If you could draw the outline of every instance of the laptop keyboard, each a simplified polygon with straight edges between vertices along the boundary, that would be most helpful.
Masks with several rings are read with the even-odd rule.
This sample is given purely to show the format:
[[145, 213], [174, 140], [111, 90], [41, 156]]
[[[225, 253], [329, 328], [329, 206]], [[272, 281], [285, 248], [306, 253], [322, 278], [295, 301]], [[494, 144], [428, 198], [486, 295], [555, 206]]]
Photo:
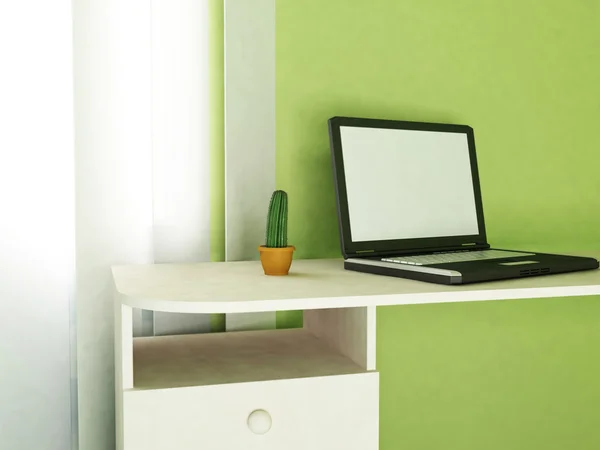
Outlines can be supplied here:
[[464, 262], [506, 258], [528, 256], [532, 256], [532, 253], [526, 253], [498, 250], [482, 250], [480, 251], [469, 251], [451, 252], [409, 256], [403, 256], [387, 258], [383, 258], [382, 261], [401, 264], [416, 265], [425, 265]]

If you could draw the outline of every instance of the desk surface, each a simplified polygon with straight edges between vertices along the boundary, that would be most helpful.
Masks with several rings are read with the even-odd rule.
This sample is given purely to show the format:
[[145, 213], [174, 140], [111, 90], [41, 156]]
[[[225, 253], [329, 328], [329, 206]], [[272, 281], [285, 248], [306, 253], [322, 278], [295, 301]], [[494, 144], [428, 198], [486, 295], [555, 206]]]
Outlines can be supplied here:
[[344, 270], [341, 259], [294, 260], [289, 276], [280, 277], [264, 276], [259, 261], [243, 262], [223, 262], [184, 264], [165, 264], [118, 266], [113, 267], [113, 277], [118, 295], [117, 300], [132, 307], [157, 311], [189, 313], [233, 313], [375, 306], [477, 301], [594, 295], [600, 295], [600, 270], [534, 277], [458, 286], [448, 286]]

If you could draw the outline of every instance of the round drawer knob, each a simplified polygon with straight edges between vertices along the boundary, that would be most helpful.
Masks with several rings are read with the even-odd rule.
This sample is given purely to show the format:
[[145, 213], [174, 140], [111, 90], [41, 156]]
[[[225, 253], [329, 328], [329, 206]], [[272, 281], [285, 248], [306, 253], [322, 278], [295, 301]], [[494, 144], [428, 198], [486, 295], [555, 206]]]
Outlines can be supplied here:
[[247, 423], [250, 430], [255, 434], [260, 434], [258, 435], [266, 434], [270, 429], [272, 424], [272, 420], [270, 414], [264, 410], [260, 409], [252, 412], [248, 417]]

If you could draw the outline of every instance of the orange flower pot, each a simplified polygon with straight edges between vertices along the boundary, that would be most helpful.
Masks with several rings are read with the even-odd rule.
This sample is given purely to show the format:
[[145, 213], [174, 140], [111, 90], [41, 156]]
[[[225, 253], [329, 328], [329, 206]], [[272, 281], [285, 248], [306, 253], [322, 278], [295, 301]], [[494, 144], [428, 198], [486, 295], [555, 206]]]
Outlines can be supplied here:
[[273, 275], [278, 276], [283, 275], [287, 275], [291, 266], [295, 247], [291, 246], [276, 248], [261, 246], [259, 248], [260, 258], [265, 275]]

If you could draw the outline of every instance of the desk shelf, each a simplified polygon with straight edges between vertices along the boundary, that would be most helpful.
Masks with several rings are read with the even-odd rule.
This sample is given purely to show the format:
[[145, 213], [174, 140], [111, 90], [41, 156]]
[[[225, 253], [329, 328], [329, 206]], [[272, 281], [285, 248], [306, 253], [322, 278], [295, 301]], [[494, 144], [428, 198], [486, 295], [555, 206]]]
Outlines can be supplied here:
[[251, 331], [171, 336], [134, 338], [133, 353], [134, 389], [156, 389], [288, 379], [366, 373], [365, 369], [318, 338], [308, 329], [292, 329], [286, 330]]

